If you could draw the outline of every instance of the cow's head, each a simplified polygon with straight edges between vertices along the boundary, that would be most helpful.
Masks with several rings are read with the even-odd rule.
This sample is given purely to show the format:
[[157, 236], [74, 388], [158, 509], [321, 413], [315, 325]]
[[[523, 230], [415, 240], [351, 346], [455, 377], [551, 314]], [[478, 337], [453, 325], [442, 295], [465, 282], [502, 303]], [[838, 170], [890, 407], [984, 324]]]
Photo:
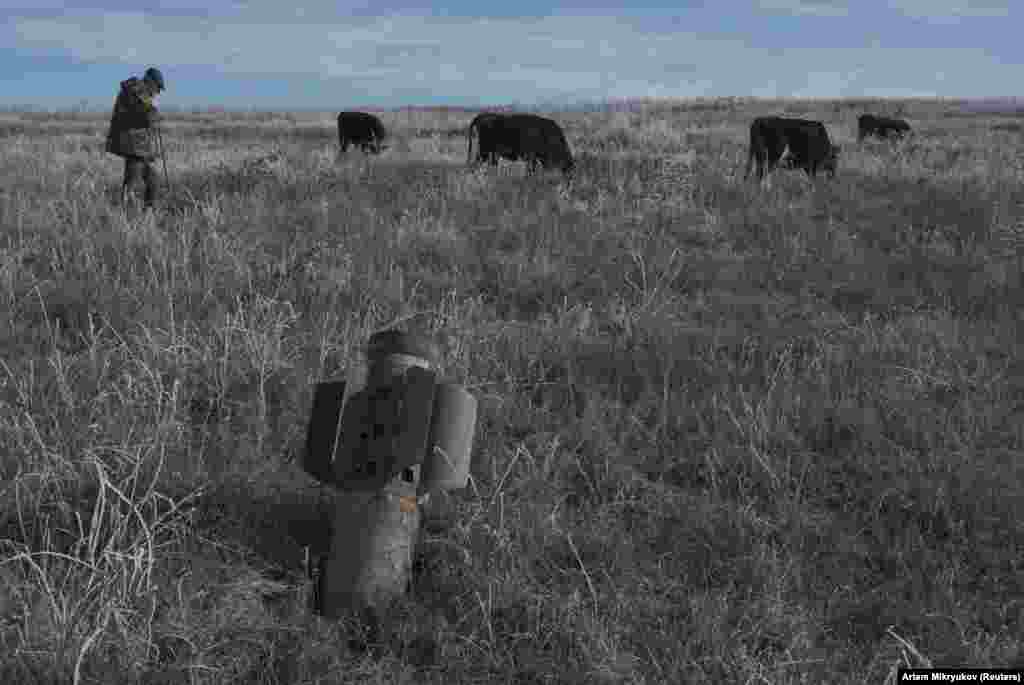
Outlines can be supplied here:
[[576, 166], [575, 162], [571, 156], [568, 156], [564, 161], [562, 165], [563, 172], [567, 177], [571, 179], [574, 175]]
[[376, 132], [371, 132], [369, 143], [370, 148], [376, 153], [379, 154], [390, 147], [390, 143], [388, 142], [387, 137]]
[[830, 146], [829, 152], [824, 162], [824, 167], [833, 178], [836, 174], [836, 172], [841, 146], [832, 144]]

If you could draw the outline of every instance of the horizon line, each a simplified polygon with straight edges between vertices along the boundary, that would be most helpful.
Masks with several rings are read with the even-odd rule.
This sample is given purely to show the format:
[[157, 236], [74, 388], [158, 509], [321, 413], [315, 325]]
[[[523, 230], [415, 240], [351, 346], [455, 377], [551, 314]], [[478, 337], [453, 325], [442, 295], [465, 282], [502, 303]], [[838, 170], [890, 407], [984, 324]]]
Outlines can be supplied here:
[[[915, 95], [902, 97], [896, 96], [778, 96], [728, 95], [724, 96], [642, 96], [595, 101], [591, 100], [568, 103], [509, 103], [490, 105], [418, 105], [412, 104], [386, 107], [364, 106], [349, 109], [372, 112], [444, 111], [471, 112], [513, 110], [555, 110], [562, 111], [629, 108], [638, 106], [680, 103], [730, 102], [734, 104], [764, 102], [813, 102], [824, 103], [865, 102], [978, 103], [1024, 105], [1024, 95], [994, 95], [973, 97], [936, 95], [928, 96]], [[297, 106], [286, 109], [260, 105], [231, 105], [188, 103], [168, 103], [159, 108], [168, 113], [214, 114], [226, 113], [279, 113], [292, 112], [317, 113], [338, 112], [337, 107], [317, 106]], [[109, 112], [109, 105], [83, 99], [76, 103], [59, 106], [52, 106], [29, 103], [0, 103], [0, 113], [76, 113]]]

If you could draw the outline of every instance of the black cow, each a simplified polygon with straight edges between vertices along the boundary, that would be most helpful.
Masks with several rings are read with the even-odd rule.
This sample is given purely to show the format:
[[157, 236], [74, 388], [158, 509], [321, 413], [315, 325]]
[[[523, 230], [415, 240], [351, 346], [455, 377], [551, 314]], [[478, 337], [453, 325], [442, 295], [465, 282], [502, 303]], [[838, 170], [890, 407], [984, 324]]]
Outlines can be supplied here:
[[911, 131], [911, 127], [905, 120], [885, 117], [881, 117], [870, 114], [864, 114], [858, 117], [858, 143], [868, 136], [874, 136], [885, 139], [892, 137], [897, 138], [903, 137]]
[[345, 153], [350, 143], [360, 146], [364, 153], [374, 152], [379, 153], [388, 146], [383, 143], [387, 137], [387, 132], [380, 120], [376, 116], [367, 113], [346, 111], [339, 114], [337, 119], [340, 153]]
[[835, 176], [840, 147], [832, 144], [824, 125], [818, 121], [779, 117], [758, 117], [752, 122], [750, 130], [750, 146], [745, 177], [749, 177], [752, 165], [756, 161], [758, 178], [761, 179], [781, 162], [786, 162], [789, 167], [802, 169], [811, 177], [815, 177], [819, 168], [827, 170], [831, 177]]
[[562, 128], [553, 120], [530, 114], [504, 114], [496, 116], [479, 115], [475, 126], [479, 138], [477, 163], [486, 160], [496, 167], [498, 156], [510, 160], [524, 160], [528, 166], [528, 173], [533, 173], [538, 166], [561, 169], [566, 176], [571, 178], [576, 167]]

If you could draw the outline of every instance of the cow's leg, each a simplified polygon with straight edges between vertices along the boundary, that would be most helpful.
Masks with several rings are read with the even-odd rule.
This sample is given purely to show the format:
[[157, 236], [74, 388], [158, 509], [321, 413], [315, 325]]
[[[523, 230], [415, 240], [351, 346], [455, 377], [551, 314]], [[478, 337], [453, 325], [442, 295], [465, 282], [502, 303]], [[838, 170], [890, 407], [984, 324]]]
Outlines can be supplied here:
[[791, 155], [790, 147], [786, 145], [776, 161], [776, 167], [789, 168], [791, 165], [790, 161]]

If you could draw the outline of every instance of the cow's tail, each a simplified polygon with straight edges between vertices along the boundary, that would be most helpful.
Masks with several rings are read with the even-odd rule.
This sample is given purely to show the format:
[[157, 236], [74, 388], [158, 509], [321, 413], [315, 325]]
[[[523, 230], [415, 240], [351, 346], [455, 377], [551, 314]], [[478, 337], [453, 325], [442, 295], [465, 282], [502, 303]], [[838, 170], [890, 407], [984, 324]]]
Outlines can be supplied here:
[[470, 164], [472, 161], [472, 140], [474, 128], [476, 121], [475, 119], [470, 124], [467, 131], [467, 164]]

